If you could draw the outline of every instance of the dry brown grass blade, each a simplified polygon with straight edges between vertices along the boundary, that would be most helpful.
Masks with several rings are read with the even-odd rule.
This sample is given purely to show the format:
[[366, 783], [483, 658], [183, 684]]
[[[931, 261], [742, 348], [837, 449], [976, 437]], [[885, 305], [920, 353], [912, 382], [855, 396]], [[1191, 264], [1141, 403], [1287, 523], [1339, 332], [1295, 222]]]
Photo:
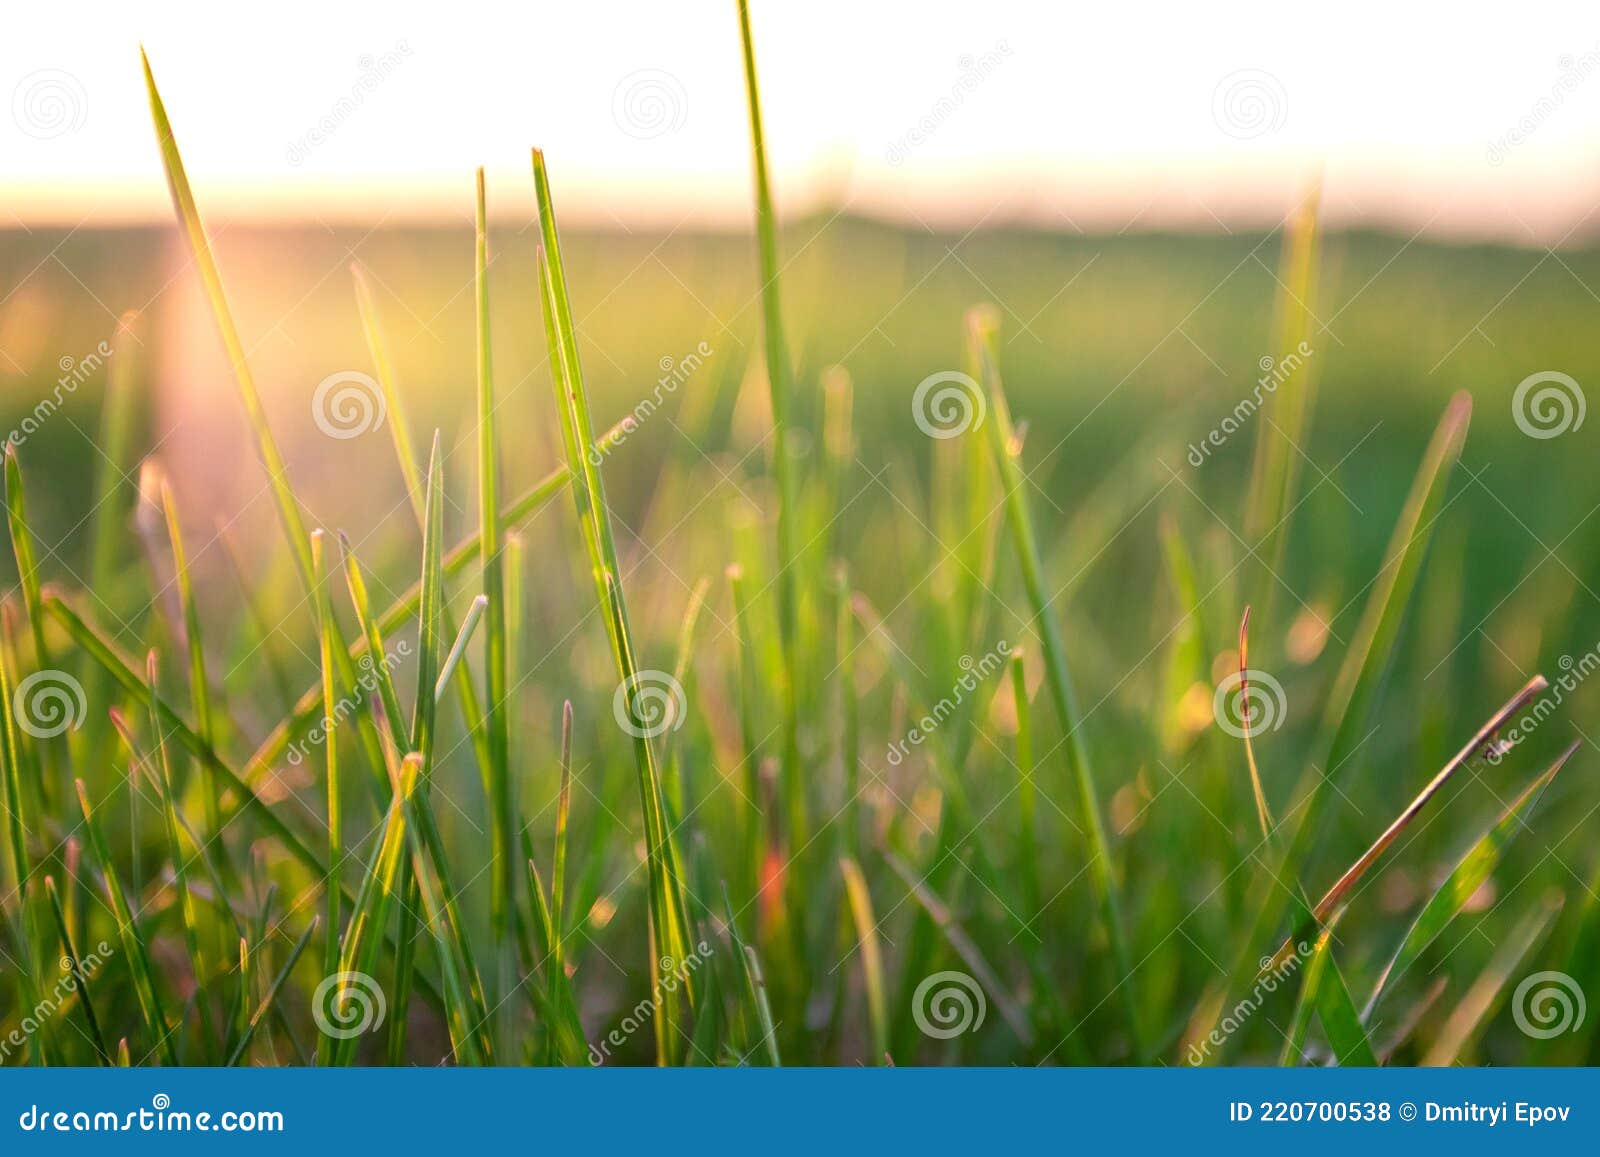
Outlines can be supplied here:
[[[1349, 892], [1450, 779], [1501, 730], [1520, 709], [1549, 686], [1543, 675], [1535, 675], [1475, 733], [1471, 740], [1457, 752], [1360, 857], [1335, 882], [1312, 909], [1312, 917], [1318, 926], [1323, 925]], [[1292, 955], [1297, 937], [1292, 935], [1269, 961], [1263, 973], [1279, 966]]]

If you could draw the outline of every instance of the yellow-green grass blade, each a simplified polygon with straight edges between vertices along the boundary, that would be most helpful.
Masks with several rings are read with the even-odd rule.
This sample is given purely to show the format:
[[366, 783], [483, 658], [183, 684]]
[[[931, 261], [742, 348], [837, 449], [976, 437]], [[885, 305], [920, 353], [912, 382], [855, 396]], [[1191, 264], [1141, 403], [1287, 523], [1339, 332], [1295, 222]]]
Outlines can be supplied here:
[[848, 564], [840, 562], [834, 590], [836, 604], [836, 644], [838, 671], [839, 754], [845, 803], [843, 849], [850, 858], [858, 861], [861, 851], [863, 821], [860, 799], [861, 740], [860, 705], [857, 690], [855, 621], [852, 610]]
[[[33, 801], [29, 797], [28, 786], [33, 777], [23, 775], [22, 752], [18, 739], [13, 706], [13, 677], [8, 645], [0, 646], [0, 756], [6, 789], [7, 833], [15, 895], [20, 900], [27, 882], [32, 877], [33, 865], [28, 851], [27, 834], [32, 829]], [[11, 633], [9, 627], [9, 608], [3, 611], [7, 626], [5, 633], [8, 644]]]
[[308, 592], [313, 586], [313, 570], [309, 548], [309, 539], [297, 501], [288, 485], [286, 465], [266, 419], [266, 415], [210, 244], [182, 160], [168, 116], [147, 57], [141, 49], [144, 76], [158, 143], [175, 211], [216, 321], [257, 446], [303, 586]]
[[[201, 943], [201, 923], [197, 904], [188, 880], [188, 858], [184, 855], [178, 833], [178, 805], [175, 795], [171, 768], [157, 704], [159, 700], [158, 661], [155, 651], [150, 651], [147, 663], [147, 681], [148, 685], [147, 714], [163, 806], [163, 815], [184, 926], [185, 941], [196, 985], [194, 1000], [199, 1010], [205, 1045], [209, 1049], [216, 1036], [207, 984], [210, 972], [206, 965]], [[226, 905], [225, 895], [218, 894], [218, 905]]]
[[567, 700], [563, 703], [560, 758], [560, 773], [551, 882], [550, 913], [553, 964], [554, 972], [564, 974], [565, 957], [563, 940], [565, 933], [564, 910], [565, 885], [572, 782], [572, 735], [573, 711], [571, 701]]
[[[373, 659], [370, 668], [387, 721], [391, 738], [397, 749], [404, 750], [409, 747], [405, 718], [388, 665], [378, 657], [385, 655], [383, 639], [372, 616], [370, 602], [361, 569], [346, 536], [341, 532], [338, 536], [346, 583], [367, 647], [367, 656]], [[325, 695], [335, 692], [335, 688], [325, 680]], [[312, 538], [320, 540], [321, 531], [315, 531]], [[332, 711], [334, 702], [330, 700], [326, 709]], [[331, 610], [327, 614], [327, 619], [332, 619]], [[326, 602], [326, 592], [320, 597]], [[431, 684], [427, 689], [431, 699]], [[329, 660], [331, 666], [332, 658], [330, 647]], [[331, 635], [331, 625], [326, 633]]]
[[759, 887], [761, 858], [768, 839], [769, 820], [760, 804], [762, 793], [760, 779], [761, 747], [756, 721], [759, 710], [759, 663], [750, 603], [749, 584], [742, 566], [734, 563], [726, 571], [734, 607], [737, 648], [738, 715], [742, 750], [743, 785], [741, 793], [744, 847], [739, 869], [748, 875], [748, 883], [752, 890]]
[[1192, 688], [1207, 683], [1210, 661], [1201, 614], [1201, 602], [1192, 554], [1175, 518], [1165, 512], [1159, 524], [1165, 567], [1181, 620], [1173, 632], [1163, 691], [1163, 745], [1168, 752], [1177, 753], [1187, 747], [1195, 733], [1185, 714], [1185, 698]]
[[[182, 612], [188, 656], [191, 708], [195, 723], [196, 734], [207, 747], [215, 748], [215, 729], [201, 627], [193, 581], [175, 502], [169, 484], [162, 477], [160, 489]], [[207, 837], [220, 831], [221, 819], [220, 788], [206, 768], [206, 789], [204, 793]]]
[[[1277, 571], [1288, 532], [1282, 520], [1293, 505], [1304, 441], [1315, 396], [1316, 360], [1300, 354], [1300, 342], [1311, 342], [1319, 234], [1318, 205], [1321, 191], [1314, 184], [1302, 199], [1285, 230], [1273, 338], [1277, 365], [1289, 368], [1272, 393], [1259, 424], [1252, 476], [1246, 499], [1245, 535], [1259, 556]], [[1272, 589], [1263, 584], [1261, 594]]]
[[[617, 577], [620, 573], [603, 483], [594, 444], [589, 405], [578, 357], [575, 327], [561, 261], [554, 211], [542, 153], [533, 151], [533, 172], [542, 238], [539, 254], [541, 298], [557, 371], [552, 374], [570, 467], [579, 481], [573, 488], [580, 522], [589, 524], [585, 537], [597, 586], [597, 597], [608, 622], [612, 646], [626, 700], [631, 703], [639, 676], [624, 597]], [[679, 962], [688, 958], [686, 904], [667, 832], [659, 762], [645, 727], [632, 729], [642, 809], [645, 823], [652, 928], [660, 954]], [[669, 988], [663, 985], [656, 953], [652, 952], [653, 987], [663, 1009], [658, 1018], [658, 1040], [666, 1045], [668, 1062], [682, 1055], [683, 1004], [693, 1005], [693, 989], [689, 980]]]
[[968, 314], [968, 339], [972, 342], [989, 406], [989, 439], [1005, 494], [1006, 517], [1045, 661], [1046, 682], [1064, 739], [1062, 745], [1078, 789], [1080, 810], [1088, 843], [1089, 865], [1112, 950], [1126, 1020], [1136, 1059], [1145, 1057], [1132, 964], [1122, 924], [1121, 903], [1081, 717], [1070, 676], [1066, 647], [1045, 583], [1036, 533], [1027, 501], [1027, 482], [1021, 464], [1021, 445], [1014, 428], [1000, 378], [996, 348], [996, 320], [992, 311], [979, 309]]
[[128, 310], [119, 319], [113, 341], [100, 425], [96, 445], [100, 452], [96, 463], [93, 512], [90, 521], [90, 561], [88, 575], [91, 590], [114, 590], [124, 534], [124, 520], [130, 511], [125, 478], [133, 473], [132, 447], [141, 398], [137, 391], [140, 344], [136, 330], [139, 314]]
[[798, 743], [798, 702], [799, 692], [797, 556], [795, 521], [799, 510], [792, 449], [793, 386], [779, 297], [779, 269], [776, 218], [767, 161], [748, 1], [739, 0], [738, 10], [751, 137], [766, 365], [774, 434], [773, 466], [777, 495], [777, 563], [776, 588], [780, 642], [784, 664], [782, 770], [793, 830], [789, 833], [797, 847], [805, 842], [802, 786]]
[[429, 926], [438, 949], [447, 1016], [457, 1059], [468, 1064], [493, 1064], [495, 1050], [490, 1032], [490, 1019], [481, 981], [465, 932], [445, 862], [442, 845], [430, 814], [418, 804], [418, 773], [424, 760], [419, 752], [407, 755], [399, 788], [407, 815], [406, 836], [411, 855], [412, 871]]
[[76, 946], [53, 877], [45, 876], [45, 887], [63, 953], [75, 982], [77, 992], [91, 1040], [102, 1065], [111, 1065], [111, 1057], [93, 1006], [88, 977], [82, 967], [82, 957]]
[[[409, 747], [419, 755], [423, 788], [419, 806], [425, 810], [429, 805], [427, 786], [431, 780], [434, 737], [439, 682], [435, 677], [443, 593], [439, 557], [443, 510], [443, 471], [440, 455], [440, 436], [436, 430], [430, 452], [423, 505], [422, 525], [424, 534], [418, 633], [419, 648], [415, 703]], [[402, 856], [399, 866], [399, 890], [401, 905], [398, 916], [399, 949], [396, 955], [395, 1015], [390, 1025], [389, 1050], [390, 1064], [403, 1065], [410, 996], [415, 970], [417, 912], [422, 902], [410, 858]], [[383, 645], [378, 626], [372, 620], [363, 589], [357, 603], [358, 616], [373, 653], [380, 653]], [[394, 722], [399, 746], [406, 746], [398, 737], [401, 720], [396, 703]], [[392, 685], [387, 694], [394, 697]]]
[[1021, 1007], [977, 945], [961, 926], [950, 909], [909, 866], [892, 853], [884, 852], [885, 861], [906, 886], [917, 903], [927, 914], [955, 952], [966, 965], [986, 991], [1010, 1029], [1024, 1045], [1031, 1045], [1034, 1039], [1032, 1030]]
[[[674, 683], [682, 688], [685, 702], [695, 699], [694, 668], [695, 640], [711, 581], [701, 577], [693, 586], [682, 618], [676, 646], [676, 657], [672, 675]], [[686, 813], [685, 788], [683, 781], [677, 729], [669, 729], [662, 737], [660, 760], [664, 769], [664, 793], [672, 818], [681, 817]]]
[[504, 939], [509, 929], [514, 870], [512, 835], [516, 826], [515, 807], [509, 762], [509, 693], [504, 566], [499, 510], [499, 472], [489, 308], [488, 249], [484, 171], [480, 168], [476, 173], [475, 268], [479, 519], [479, 559], [483, 594], [488, 598], [485, 627], [486, 710], [484, 718], [488, 747], [488, 787], [490, 807], [491, 875], [491, 914], [497, 938]]
[[[1275, 878], [1299, 879], [1316, 834], [1321, 831], [1320, 810], [1338, 774], [1347, 773], [1359, 746], [1369, 711], [1383, 682], [1443, 504], [1448, 482], [1464, 442], [1471, 409], [1471, 397], [1461, 392], [1451, 400], [1431, 440], [1400, 515], [1353, 640], [1327, 701], [1320, 731], [1324, 762], [1306, 773], [1312, 784], [1305, 794], [1287, 839], [1279, 831], [1281, 853], [1262, 884], [1266, 895], [1252, 934], [1241, 948], [1233, 978], [1235, 986], [1248, 976], [1260, 944], [1274, 933], [1282, 917], [1288, 895]], [[1459, 763], [1474, 753], [1464, 748]]]
[[[239, 806], [248, 811], [274, 838], [282, 848], [319, 878], [326, 876], [321, 858], [222, 760], [212, 747], [202, 741], [163, 699], [156, 702], [163, 734], [174, 737], [238, 798]], [[66, 631], [76, 645], [82, 648], [104, 668], [129, 696], [142, 696], [147, 693], [143, 681], [113, 647], [54, 591], [47, 589], [42, 592], [42, 607]]]
[[[198, 208], [193, 196], [165, 107], [146, 56], [141, 49], [144, 76], [162, 159], [174, 206], [221, 336], [269, 484], [282, 528], [289, 544], [303, 591], [309, 596], [315, 586], [307, 528], [289, 482], [286, 465], [270, 427]], [[375, 774], [381, 776], [382, 746], [370, 717], [358, 715], [358, 735]], [[342, 640], [336, 652], [342, 686], [355, 693], [358, 682]]]
[[1378, 978], [1362, 1015], [1363, 1022], [1369, 1022], [1387, 986], [1406, 973], [1425, 951], [1463, 910], [1494, 871], [1508, 845], [1528, 825], [1524, 817], [1581, 744], [1576, 740], [1543, 772], [1537, 775], [1470, 847], [1428, 899]]
[[481, 594], [474, 597], [451, 646], [440, 667], [438, 676], [435, 682], [434, 695], [436, 699], [443, 698], [459, 666], [463, 674], [462, 683], [470, 684], [470, 678], [462, 662], [467, 648], [488, 604], [487, 596]]
[[[237, 808], [248, 812], [273, 838], [278, 846], [301, 864], [318, 880], [332, 880], [320, 856], [263, 800], [240, 777], [213, 749], [205, 745], [165, 701], [157, 697], [155, 701], [163, 734], [177, 739], [191, 754], [205, 763], [229, 791], [237, 797]], [[66, 631], [76, 644], [94, 658], [130, 696], [143, 696], [149, 691], [117, 650], [67, 604], [60, 595], [46, 588], [42, 595], [44, 608]], [[419, 978], [419, 987], [432, 1001], [437, 999], [436, 989], [423, 978]]]
[[781, 1059], [774, 1022], [758, 955], [754, 947], [745, 942], [738, 931], [736, 918], [724, 888], [724, 899], [727, 929], [737, 956], [759, 1037], [750, 1045], [749, 1052], [752, 1056], [757, 1049], [765, 1050], [770, 1067], [781, 1067]]
[[1263, 840], [1269, 848], [1275, 845], [1276, 824], [1266, 798], [1254, 752], [1252, 733], [1252, 710], [1249, 692], [1249, 669], [1248, 658], [1250, 609], [1247, 605], [1240, 625], [1238, 647], [1239, 700], [1242, 705], [1242, 738], [1253, 796]]
[[1356, 861], [1333, 883], [1314, 906], [1298, 914], [1297, 930], [1273, 958], [1274, 964], [1285, 957], [1297, 936], [1311, 934], [1313, 925], [1327, 922], [1335, 915], [1355, 886], [1454, 775], [1472, 759], [1484, 751], [1485, 746], [1523, 705], [1548, 686], [1543, 676], [1535, 676], [1474, 735], [1399, 814]]
[[[277, 725], [245, 763], [242, 773], [246, 782], [254, 782], [258, 776], [266, 774], [284, 755], [294, 741], [319, 719], [322, 708], [320, 683], [305, 691], [297, 701], [290, 716]], [[563, 464], [502, 509], [501, 522], [507, 528], [522, 524], [570, 484], [574, 477], [568, 464]], [[377, 616], [378, 625], [385, 634], [401, 629], [418, 611], [422, 594], [421, 584], [418, 580]], [[448, 581], [464, 573], [478, 559], [479, 537], [475, 534], [459, 542], [445, 553], [442, 560], [444, 579]], [[614, 425], [597, 442], [597, 452], [604, 454], [621, 441], [630, 417]], [[347, 649], [348, 658], [352, 663], [368, 652], [365, 640], [360, 638]]]
[[1541, 899], [1536, 909], [1525, 914], [1506, 937], [1497, 941], [1499, 946], [1488, 964], [1447, 1019], [1438, 1036], [1420, 1063], [1427, 1068], [1458, 1065], [1502, 1002], [1509, 981], [1518, 973], [1524, 960], [1539, 944], [1564, 903], [1560, 893], [1551, 893]]
[[1377, 1066], [1377, 1061], [1350, 997], [1348, 988], [1333, 957], [1334, 922], [1330, 922], [1320, 932], [1305, 961], [1302, 982], [1279, 1062], [1286, 1066], [1297, 1065], [1303, 1058], [1313, 1014], [1320, 1019], [1335, 1056], [1341, 1065]]
[[[407, 818], [398, 781], [387, 812], [379, 846], [365, 873], [351, 909], [351, 916], [343, 937], [337, 972], [341, 974], [371, 977], [374, 973], [390, 907], [396, 899], [400, 863], [405, 854]], [[348, 1064], [354, 1056], [357, 1040], [354, 1036], [334, 1040], [325, 1034], [319, 1042], [319, 1056], [328, 1064]]]
[[41, 608], [42, 581], [33, 536], [27, 517], [22, 475], [15, 445], [8, 441], [5, 446], [5, 493], [8, 524], [22, 593], [36, 650], [36, 660], [41, 670], [50, 666], [50, 654], [46, 645]]
[[100, 866], [106, 892], [115, 920], [134, 986], [138, 1005], [146, 1028], [151, 1035], [150, 1049], [160, 1054], [167, 1065], [175, 1066], [179, 1063], [172, 1027], [168, 1025], [157, 990], [154, 971], [146, 941], [120, 883], [106, 842], [82, 781], [77, 779], [75, 785], [91, 848]]
[[[333, 616], [328, 588], [324, 533], [319, 529], [313, 532], [311, 547], [315, 585], [315, 606], [317, 619], [323, 702], [323, 751], [326, 782], [327, 862], [334, 879], [333, 886], [326, 888], [326, 940], [324, 956], [325, 971], [330, 975], [337, 971], [342, 914], [343, 891], [339, 884], [343, 858], [343, 809], [338, 746], [339, 697], [332, 651], [336, 645], [331, 622]], [[331, 1054], [331, 1039], [324, 1034], [319, 1040], [319, 1058], [325, 1065]]]
[[1018, 779], [1019, 820], [1021, 827], [1021, 851], [1020, 858], [1027, 910], [1030, 916], [1040, 913], [1042, 896], [1038, 875], [1039, 850], [1037, 844], [1035, 762], [1032, 711], [1027, 689], [1025, 655], [1021, 647], [1014, 647], [1010, 659], [1010, 672], [1016, 723], [1015, 755]]
[[274, 979], [267, 992], [246, 1023], [232, 1052], [225, 1063], [227, 1067], [236, 1066], [244, 1060], [259, 1024], [271, 1012], [284, 985], [318, 926], [319, 920], [314, 916], [310, 924], [293, 947], [283, 966]]
[[526, 966], [545, 970], [547, 978], [546, 990], [541, 992], [530, 985], [530, 994], [548, 1019], [546, 1063], [587, 1064], [587, 1046], [573, 986], [563, 964], [556, 963], [556, 955], [561, 943], [536, 862], [533, 858], [531, 838], [524, 829], [522, 847], [525, 855], [532, 906], [529, 934], [532, 957]]
[[[419, 471], [410, 424], [399, 390], [379, 312], [366, 274], [359, 264], [351, 265], [359, 312], [378, 380], [386, 401], [389, 427], [402, 474], [419, 527], [426, 539], [428, 534], [427, 499], [428, 483]], [[456, 681], [458, 700], [466, 728], [488, 792], [491, 787], [489, 738], [483, 726], [483, 712], [470, 677]], [[442, 698], [449, 676], [470, 638], [487, 600], [482, 594], [475, 599], [456, 637], [457, 641], [439, 674], [435, 698]], [[447, 601], [440, 609], [443, 633], [453, 633]], [[390, 614], [380, 617], [380, 626], [384, 631], [395, 629]], [[429, 464], [430, 474], [437, 459], [438, 432]], [[464, 545], [482, 547], [477, 538]], [[511, 516], [501, 513], [503, 521]]]
[[889, 1052], [889, 1029], [881, 950], [870, 892], [857, 862], [850, 856], [840, 857], [839, 864], [856, 931], [864, 985], [872, 1034], [874, 1063], [880, 1063]]

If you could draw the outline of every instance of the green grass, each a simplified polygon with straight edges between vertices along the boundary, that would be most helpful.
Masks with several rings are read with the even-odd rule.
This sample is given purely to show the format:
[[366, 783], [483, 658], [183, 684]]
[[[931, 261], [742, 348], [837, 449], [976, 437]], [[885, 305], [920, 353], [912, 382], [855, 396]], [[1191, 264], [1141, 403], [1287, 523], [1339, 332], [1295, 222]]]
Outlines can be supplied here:
[[[0, 606], [1, 1040], [70, 975], [73, 990], [6, 1059], [35, 1064], [640, 1064], [1184, 1063], [1551, 1063], [1600, 1057], [1595, 1021], [1547, 1041], [1524, 1036], [1507, 1006], [1522, 976], [1545, 968], [1591, 977], [1600, 958], [1587, 715], [1600, 529], [1585, 517], [1596, 471], [1578, 439], [1527, 440], [1509, 418], [1509, 386], [1541, 367], [1600, 377], [1586, 319], [1531, 255], [1321, 231], [1310, 195], [1279, 236], [1072, 238], [997, 229], [960, 241], [851, 220], [779, 222], [756, 77], [757, 30], [738, 4], [752, 150], [754, 255], [746, 238], [602, 238], [557, 226], [560, 158], [531, 155], [536, 219], [493, 218], [480, 171], [471, 230], [381, 234], [361, 251], [353, 282], [277, 243], [272, 267], [319, 314], [306, 343], [265, 341], [281, 291], [246, 233], [209, 234], [152, 71], [145, 71], [192, 301], [180, 327], [151, 309], [120, 320], [85, 470], [48, 426], [6, 452], [6, 508], [17, 584]], [[256, 456], [227, 470], [266, 500], [221, 542], [203, 456], [166, 444], [173, 358], [211, 352], [222, 349], [199, 428]], [[309, 430], [302, 387], [342, 364], [373, 372], [390, 430], [345, 442]], [[1274, 357], [1307, 340], [1318, 352], [1201, 468], [1184, 458]], [[910, 410], [917, 382], [963, 365], [985, 417], [950, 439], [925, 437]], [[1248, 690], [1283, 686], [1283, 714], [1228, 734], [1212, 718], [1213, 688], [1244, 670]], [[24, 690], [55, 673], [82, 684], [82, 716], [52, 735]], [[651, 382], [701, 340], [712, 349], [655, 409]], [[1288, 975], [1249, 1016], [1229, 1017], [1261, 985], [1265, 961]], [[112, 282], [100, 295], [131, 310], [155, 290]], [[1521, 716], [1554, 698], [1519, 743], [1498, 745]], [[1600, 272], [1600, 255], [1572, 253], [1574, 276]], [[1432, 312], [1395, 316], [1426, 287]]]

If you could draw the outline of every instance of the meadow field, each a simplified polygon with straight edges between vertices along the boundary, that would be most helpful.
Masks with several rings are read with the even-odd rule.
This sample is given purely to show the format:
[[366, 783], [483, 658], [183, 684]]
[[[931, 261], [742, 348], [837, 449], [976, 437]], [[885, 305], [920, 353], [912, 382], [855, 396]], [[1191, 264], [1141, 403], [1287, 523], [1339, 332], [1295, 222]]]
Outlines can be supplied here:
[[9, 430], [1, 728], [7, 828], [0, 885], [0, 1044], [7, 1064], [1575, 1064], [1595, 1061], [1600, 1037], [1585, 998], [1600, 962], [1600, 799], [1588, 677], [1600, 664], [1600, 471], [1583, 392], [1599, 378], [1600, 252], [1581, 229], [1554, 250], [1320, 227], [1314, 192], [1274, 229], [1186, 234], [993, 224], [952, 232], [882, 223], [832, 205], [753, 232], [561, 230], [561, 158], [536, 159], [542, 214], [518, 219], [464, 173], [456, 222], [260, 225], [192, 217], [177, 150], [167, 145], [176, 227], [0, 231], [0, 427]]

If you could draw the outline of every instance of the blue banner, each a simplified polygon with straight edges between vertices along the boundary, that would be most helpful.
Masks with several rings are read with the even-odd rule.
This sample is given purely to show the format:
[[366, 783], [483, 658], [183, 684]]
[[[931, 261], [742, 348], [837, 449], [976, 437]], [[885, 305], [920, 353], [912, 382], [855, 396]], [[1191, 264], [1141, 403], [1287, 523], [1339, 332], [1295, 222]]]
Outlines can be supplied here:
[[211, 1069], [33, 1069], [0, 1071], [0, 1154], [77, 1150], [173, 1152], [231, 1148], [304, 1154], [392, 1146], [411, 1154], [430, 1146], [514, 1145], [517, 1152], [562, 1150], [641, 1151], [644, 1146], [704, 1145], [768, 1153], [972, 1153], [1029, 1143], [1067, 1152], [1087, 1146], [1234, 1146], [1240, 1151], [1363, 1154], [1448, 1146], [1452, 1153], [1554, 1145], [1593, 1147], [1600, 1138], [1600, 1069], [1207, 1069], [888, 1069], [877, 1070]]

